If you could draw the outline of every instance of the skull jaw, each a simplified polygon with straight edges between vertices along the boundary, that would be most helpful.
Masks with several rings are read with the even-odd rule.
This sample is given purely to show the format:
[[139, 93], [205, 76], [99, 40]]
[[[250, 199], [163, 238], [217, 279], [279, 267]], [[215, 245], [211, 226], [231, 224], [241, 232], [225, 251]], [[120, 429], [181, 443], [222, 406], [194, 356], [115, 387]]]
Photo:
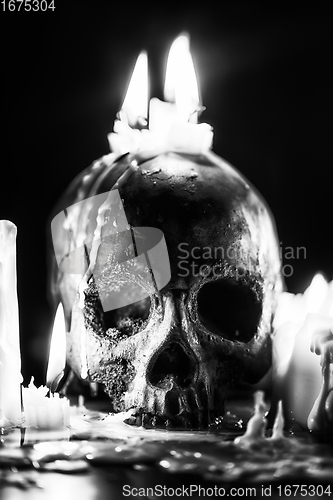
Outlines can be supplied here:
[[[158, 387], [152, 385], [140, 371], [140, 365], [137, 372], [131, 363], [122, 358], [115, 358], [101, 362], [101, 350], [95, 346], [98, 340], [93, 336], [88, 344], [89, 352], [88, 363], [89, 367], [88, 374], [90, 380], [100, 383], [111, 400], [113, 412], [124, 412], [132, 409], [131, 417], [125, 421], [128, 425], [174, 430], [205, 430], [216, 427], [216, 422], [220, 422], [219, 428], [224, 428], [223, 419], [225, 415], [225, 402], [231, 387], [225, 381], [227, 377], [225, 373], [220, 381], [207, 379], [208, 369], [203, 366], [199, 373], [198, 380], [186, 388], [180, 386], [176, 378], [172, 375], [165, 377]], [[238, 430], [239, 426], [235, 424], [231, 430]]]
[[[86, 356], [88, 380], [102, 385], [105, 393], [109, 396], [113, 411], [117, 413], [133, 410], [132, 416], [125, 422], [131, 425], [149, 428], [203, 430], [208, 428], [224, 415], [224, 405], [227, 394], [229, 388], [220, 386], [218, 393], [211, 395], [211, 388], [212, 382], [203, 378], [186, 388], [181, 387], [174, 376], [168, 376], [160, 383], [160, 387], [152, 386], [140, 372], [140, 366], [136, 369], [128, 359], [130, 355], [130, 348], [126, 354], [122, 353], [123, 357], [110, 356], [110, 349], [106, 349], [107, 344], [100, 339], [96, 333], [89, 332], [86, 336]], [[80, 371], [76, 370], [78, 376], [80, 377]], [[213, 382], [216, 388], [220, 385]], [[74, 334], [73, 339], [78, 339]], [[69, 346], [71, 341], [69, 336]]]
[[[148, 379], [154, 357], [162, 344], [165, 350], [165, 331], [170, 331], [170, 325], [174, 318], [174, 305], [168, 300], [163, 315], [163, 320], [157, 312], [150, 319], [149, 327], [134, 335], [113, 344], [103, 331], [102, 327], [96, 323], [96, 315], [91, 317], [87, 306], [84, 311], [76, 311], [84, 317], [86, 357], [88, 376], [91, 381], [100, 383], [110, 398], [113, 411], [120, 412], [133, 409], [133, 414], [127, 423], [138, 426], [173, 429], [207, 429], [217, 418], [221, 418], [224, 413], [224, 402], [227, 390], [223, 383], [218, 383], [207, 379], [208, 367], [193, 368], [191, 381], [186, 387], [176, 374], [164, 375], [153, 385]], [[166, 343], [183, 344], [179, 333], [173, 333]], [[77, 336], [73, 330], [72, 335], [72, 343], [77, 344]], [[212, 386], [220, 389], [218, 394], [212, 395]], [[149, 359], [148, 352], [155, 355]], [[138, 356], [138, 352], [146, 354]], [[79, 327], [83, 324], [76, 322]]]
[[[136, 354], [149, 342], [151, 352], [156, 353], [162, 341], [165, 350], [165, 337], [159, 339], [157, 332], [165, 321], [165, 329], [171, 334], [169, 325], [174, 319], [175, 305], [171, 300], [172, 294], [167, 293], [169, 306], [164, 309], [163, 322], [160, 317], [150, 318], [150, 327], [134, 335], [119, 341], [112, 345], [112, 334], [108, 335], [98, 323], [98, 315], [91, 316], [87, 300], [84, 311], [78, 307], [78, 301], [73, 309], [72, 320], [72, 327], [67, 343], [78, 353], [78, 338], [84, 341], [85, 347], [87, 375], [90, 381], [100, 383], [109, 397], [114, 412], [133, 410], [132, 416], [127, 423], [138, 426], [172, 429], [206, 429], [213, 426], [215, 422], [223, 420], [225, 410], [224, 406], [229, 390], [241, 379], [248, 379], [247, 375], [242, 373], [246, 365], [243, 348], [234, 343], [200, 334], [192, 325], [186, 325], [186, 334], [189, 348], [193, 351], [200, 364], [193, 372], [193, 382], [186, 388], [175, 375], [165, 375], [154, 385], [147, 380], [148, 366], [152, 361]], [[268, 353], [263, 358], [267, 359], [267, 369], [270, 363], [270, 341], [261, 347]], [[184, 304], [179, 300], [177, 311], [184, 311]], [[227, 358], [233, 350], [233, 361]], [[176, 335], [179, 345], [182, 339]], [[76, 371], [80, 377], [80, 367]]]
[[[117, 370], [113, 368], [109, 381], [102, 377], [104, 389], [111, 399], [114, 411], [122, 411], [133, 410], [130, 418], [126, 420], [126, 424], [148, 428], [177, 429], [203, 430], [208, 428], [224, 416], [224, 405], [227, 393], [227, 389], [219, 391], [217, 396], [218, 404], [213, 405], [211, 396], [203, 383], [186, 388], [180, 387], [172, 375], [163, 382], [164, 387], [157, 388], [148, 383], [143, 385], [141, 380], [142, 389], [140, 391], [135, 383], [136, 377], [128, 383], [126, 391], [126, 378], [120, 383], [115, 384]], [[101, 382], [100, 373], [97, 377], [91, 376], [92, 380], [97, 378]]]

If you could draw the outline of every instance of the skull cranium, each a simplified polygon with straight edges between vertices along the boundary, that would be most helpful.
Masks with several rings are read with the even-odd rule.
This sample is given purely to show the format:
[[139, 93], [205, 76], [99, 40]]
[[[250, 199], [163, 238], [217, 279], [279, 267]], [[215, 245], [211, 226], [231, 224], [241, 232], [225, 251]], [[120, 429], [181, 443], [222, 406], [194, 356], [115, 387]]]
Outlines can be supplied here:
[[[80, 292], [82, 276], [61, 272], [57, 267], [53, 279], [53, 295], [63, 303], [68, 327], [67, 359], [77, 376], [82, 376], [82, 348], [85, 355], [88, 379], [103, 384], [116, 412], [133, 408], [133, 417], [136, 423], [197, 428], [207, 427], [216, 417], [223, 415], [224, 403], [229, 391], [240, 381], [256, 382], [268, 371], [271, 361], [271, 328], [277, 297], [282, 289], [279, 253], [274, 223], [265, 202], [244, 177], [222, 159], [212, 153], [196, 156], [167, 153], [144, 162], [119, 189], [128, 223], [132, 229], [143, 227], [159, 228], [164, 235], [170, 261], [171, 279], [160, 291], [155, 286], [150, 272], [140, 274], [140, 283], [147, 293], [134, 297], [131, 304], [104, 313], [100, 298], [101, 287], [111, 287], [117, 295], [123, 293], [126, 276], [112, 271], [112, 258], [117, 246], [111, 238], [99, 252], [96, 263], [102, 270], [104, 282], [92, 273], [84, 290]], [[131, 155], [126, 155], [109, 165], [102, 159], [79, 177], [62, 201], [62, 208], [73, 204], [79, 199], [110, 191], [119, 176], [131, 161]]]

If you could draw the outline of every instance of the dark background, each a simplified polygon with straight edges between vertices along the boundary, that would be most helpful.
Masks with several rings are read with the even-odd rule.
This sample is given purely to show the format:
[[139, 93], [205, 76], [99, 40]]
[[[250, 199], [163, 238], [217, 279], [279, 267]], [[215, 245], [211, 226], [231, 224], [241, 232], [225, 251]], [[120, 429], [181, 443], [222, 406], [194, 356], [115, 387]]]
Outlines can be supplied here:
[[122, 7], [113, 2], [69, 1], [55, 0], [55, 12], [3, 12], [1, 3], [1, 89], [2, 117], [0, 218], [12, 220], [18, 227], [18, 288], [20, 312], [23, 373], [27, 381], [33, 373], [40, 384], [44, 381], [52, 313], [47, 301], [46, 232], [50, 211], [72, 178], [95, 159], [109, 152], [107, 137], [122, 101], [138, 53], [144, 48], [148, 51], [150, 70], [151, 96], [162, 97], [165, 63], [170, 44], [184, 30], [190, 34], [192, 52], [199, 81], [203, 103], [207, 108], [201, 119], [214, 127], [214, 151], [236, 166], [264, 195], [274, 213], [282, 247], [306, 247], [306, 258], [285, 262], [293, 265], [293, 274], [285, 280], [291, 292], [302, 292], [318, 270], [330, 281], [333, 277], [332, 232], [332, 119], [333, 115], [332, 46], [332, 10], [328, 3], [316, 3], [316, 7], [282, 8], [276, 3], [268, 8], [244, 2], [219, 2], [219, 10], [211, 4], [176, 7], [165, 3], [132, 7], [124, 2]]

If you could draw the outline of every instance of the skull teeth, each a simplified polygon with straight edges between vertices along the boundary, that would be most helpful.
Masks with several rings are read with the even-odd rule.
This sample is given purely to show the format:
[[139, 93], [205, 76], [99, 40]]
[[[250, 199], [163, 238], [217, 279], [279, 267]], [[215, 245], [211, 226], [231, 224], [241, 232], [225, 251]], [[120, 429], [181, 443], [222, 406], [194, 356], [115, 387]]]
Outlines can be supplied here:
[[126, 423], [137, 426], [142, 426], [146, 428], [176, 428], [199, 429], [208, 427], [215, 417], [212, 411], [207, 408], [200, 399], [208, 400], [208, 394], [202, 394], [205, 388], [203, 384], [199, 397], [194, 386], [186, 389], [181, 389], [173, 378], [171, 387], [169, 390], [149, 391], [145, 393], [144, 399], [145, 403], [141, 405], [136, 404], [134, 407], [139, 408]]
[[130, 425], [147, 428], [178, 429], [185, 429], [194, 430], [207, 429], [213, 421], [213, 418], [207, 410], [203, 411], [198, 411], [193, 413], [184, 412], [177, 415], [157, 415], [147, 412], [139, 411], [124, 422]]

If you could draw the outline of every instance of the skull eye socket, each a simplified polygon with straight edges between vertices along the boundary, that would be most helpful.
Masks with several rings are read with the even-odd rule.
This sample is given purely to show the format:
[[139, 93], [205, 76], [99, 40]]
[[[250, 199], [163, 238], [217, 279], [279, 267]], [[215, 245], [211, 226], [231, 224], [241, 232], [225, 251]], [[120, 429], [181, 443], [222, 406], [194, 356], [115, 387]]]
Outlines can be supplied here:
[[197, 311], [200, 322], [211, 332], [231, 340], [235, 340], [243, 342], [247, 342], [251, 340], [257, 331], [262, 312], [262, 303], [257, 297], [256, 293], [247, 285], [243, 284], [238, 281], [224, 280], [219, 280], [204, 284], [199, 291], [197, 298]]
[[110, 328], [115, 328], [123, 333], [130, 334], [135, 333], [144, 326], [149, 316], [151, 304], [150, 296], [143, 299], [132, 304], [121, 307], [110, 311], [104, 312], [104, 325], [106, 330]]

